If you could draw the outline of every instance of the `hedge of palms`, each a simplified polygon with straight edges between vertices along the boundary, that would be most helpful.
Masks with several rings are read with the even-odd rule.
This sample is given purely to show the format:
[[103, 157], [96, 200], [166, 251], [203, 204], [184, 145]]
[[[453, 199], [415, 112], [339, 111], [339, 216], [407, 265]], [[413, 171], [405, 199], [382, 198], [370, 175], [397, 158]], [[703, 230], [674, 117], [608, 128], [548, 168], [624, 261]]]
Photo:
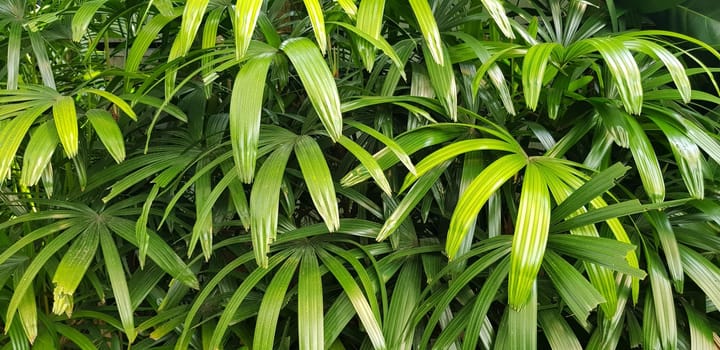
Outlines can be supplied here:
[[513, 349], [714, 348], [713, 333], [720, 331], [720, 235], [720, 167], [718, 50], [694, 37], [648, 25], [647, 18], [612, 1], [540, 0], [516, 3], [493, 0], [303, 0], [91, 0], [0, 1], [0, 45], [2, 88], [0, 92], [0, 221], [0, 314], [4, 349], [54, 348], [105, 349], [447, 349], [506, 348]]

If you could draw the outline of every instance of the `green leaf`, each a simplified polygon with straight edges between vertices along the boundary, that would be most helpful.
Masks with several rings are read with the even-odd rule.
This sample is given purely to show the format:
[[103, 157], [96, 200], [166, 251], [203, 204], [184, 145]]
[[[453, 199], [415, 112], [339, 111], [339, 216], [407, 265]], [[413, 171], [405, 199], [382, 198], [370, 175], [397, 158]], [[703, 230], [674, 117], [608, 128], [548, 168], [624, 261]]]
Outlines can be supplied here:
[[315, 45], [307, 38], [293, 38], [287, 40], [281, 45], [281, 49], [285, 52], [295, 68], [313, 106], [330, 137], [337, 142], [342, 134], [342, 114], [340, 108], [340, 101], [336, 84], [328, 66]]
[[422, 175], [415, 184], [408, 192], [389, 217], [385, 218], [385, 222], [376, 239], [378, 241], [382, 241], [395, 232], [408, 217], [418, 204], [449, 166], [450, 162], [445, 162], [426, 173]]
[[361, 123], [350, 120], [347, 120], [345, 123], [371, 136], [384, 144], [389, 150], [393, 152], [398, 159], [402, 162], [411, 173], [415, 174], [416, 170], [410, 158], [406, 152], [397, 142], [374, 129], [368, 126]]
[[561, 50], [560, 44], [554, 43], [541, 43], [531, 46], [528, 50], [523, 62], [522, 77], [522, 81], [525, 92], [525, 98], [526, 104], [532, 111], [536, 110], [545, 77], [545, 72], [552, 54], [556, 50]]
[[[500, 262], [485, 281], [481, 290], [478, 294], [473, 304], [470, 318], [467, 325], [466, 334], [480, 334], [492, 302], [496, 300], [497, 292], [501, 287], [502, 283], [506, 278], [509, 271], [510, 261], [509, 256]], [[473, 350], [477, 348], [478, 337], [468, 337], [463, 344], [463, 350]]]
[[626, 116], [626, 124], [628, 128], [629, 141], [630, 149], [632, 153], [645, 190], [652, 202], [659, 203], [663, 201], [665, 196], [665, 192], [664, 177], [657, 158], [657, 154], [644, 130], [638, 122], [632, 116]]
[[325, 29], [325, 25], [323, 11], [322, 7], [319, 0], [303, 0], [308, 14], [308, 16], [312, 25], [316, 40], [321, 51], [324, 56], [328, 47], [327, 40], [327, 35]]
[[[367, 34], [368, 37], [377, 40], [381, 38], [381, 31], [383, 22], [385, 5], [386, 0], [363, 0], [360, 4], [357, 14], [357, 29], [362, 32]], [[359, 40], [357, 43], [358, 50], [365, 67], [368, 72], [372, 71], [375, 59], [375, 51], [377, 46], [366, 40]]]
[[416, 179], [443, 163], [460, 155], [471, 152], [493, 150], [511, 152], [518, 151], [514, 146], [502, 141], [493, 139], [481, 138], [483, 139], [474, 139], [458, 141], [452, 143], [438, 150], [423, 158], [416, 166], [416, 173], [407, 175], [401, 188], [401, 192], [411, 185]]
[[91, 224], [83, 233], [78, 236], [67, 251], [58, 265], [52, 280], [55, 285], [53, 293], [53, 313], [59, 315], [65, 312], [70, 318], [73, 308], [73, 294], [79, 285], [95, 255], [99, 241], [99, 236], [97, 230], [97, 224]]
[[250, 45], [257, 20], [264, 1], [262, 0], [241, 0], [243, 1], [238, 1], [235, 7], [235, 13], [234, 30], [236, 50], [236, 59], [240, 59], [244, 57]]
[[713, 332], [705, 316], [687, 303], [682, 302], [688, 318], [688, 325], [690, 329], [690, 337], [692, 349], [707, 350], [715, 350], [716, 346], [713, 340]]
[[188, 0], [183, 7], [184, 9], [180, 30], [173, 46], [177, 45], [180, 55], [173, 57], [171, 52], [171, 58], [182, 56], [189, 51], [196, 36], [209, 2], [209, 0]]
[[71, 25], [73, 41], [80, 42], [87, 32], [88, 27], [96, 13], [104, 4], [108, 0], [95, 0], [82, 3], [72, 18]]
[[304, 135], [299, 137], [295, 145], [295, 152], [305, 181], [314, 204], [320, 215], [323, 219], [329, 231], [333, 232], [337, 230], [339, 226], [339, 215], [337, 199], [331, 174], [322, 150], [311, 136]]
[[576, 349], [578, 350], [583, 349], [574, 331], [560, 314], [554, 310], [543, 310], [538, 313], [538, 321], [543, 330], [552, 349], [565, 349], [569, 350]]
[[42, 80], [44, 85], [52, 89], [56, 89], [54, 74], [52, 70], [52, 63], [48, 57], [47, 49], [44, 38], [37, 32], [29, 30], [28, 35], [30, 39], [32, 48], [36, 58], [38, 67], [40, 71]]
[[[195, 275], [185, 263], [173, 250], [167, 243], [154, 232], [148, 230], [149, 240], [147, 255], [160, 267], [174, 278], [180, 282], [191, 288], [198, 289], [199, 283]], [[126, 219], [115, 217], [111, 217], [106, 223], [109, 229], [117, 234], [125, 240], [136, 246], [138, 245], [135, 235], [135, 227], [134, 222]]]
[[46, 244], [44, 248], [38, 253], [28, 267], [17, 285], [7, 307], [5, 319], [5, 332], [9, 332], [8, 331], [18, 308], [28, 289], [31, 288], [37, 274], [45, 267], [47, 262], [51, 258], [62, 248], [74, 238], [81, 233], [87, 228], [79, 225], [69, 228]]
[[79, 134], [77, 122], [77, 116], [75, 108], [75, 104], [73, 98], [69, 96], [58, 96], [53, 105], [53, 117], [60, 142], [64, 148], [66, 155], [70, 158], [77, 156], [78, 150]]
[[257, 179], [252, 187], [249, 205], [250, 209], [252, 241], [257, 263], [262, 267], [268, 267], [267, 253], [269, 249], [269, 245], [274, 241], [277, 232], [278, 208], [280, 189], [286, 164], [292, 149], [290, 145], [284, 145], [277, 149], [265, 160], [258, 173]]
[[[350, 139], [345, 136], [342, 136], [338, 141], [341, 145], [356, 157], [361, 163], [366, 174], [367, 174], [375, 180], [376, 185], [380, 187], [386, 195], [390, 195], [392, 191], [383, 171], [375, 158], [362, 147]], [[351, 173], [350, 173], [341, 180], [341, 184], [344, 186], [352, 186], [355, 182], [351, 182], [347, 180]]]
[[12, 22], [9, 26], [9, 32], [7, 45], [7, 90], [14, 90], [18, 89], [20, 62], [21, 50], [22, 28], [22, 24], [19, 22]]
[[130, 105], [122, 99], [112, 93], [102, 90], [90, 88], [85, 88], [78, 93], [79, 95], [83, 93], [89, 93], [97, 95], [106, 99], [114, 104], [124, 112], [133, 120], [137, 121], [137, 116]]
[[642, 278], [646, 276], [645, 272], [637, 268], [630, 265], [626, 259], [628, 253], [635, 250], [635, 246], [612, 239], [607, 238], [572, 235], [550, 235], [548, 242], [548, 249], [552, 250], [557, 253], [570, 256], [590, 263], [597, 264], [633, 277]]
[[290, 283], [300, 262], [301, 256], [301, 250], [286, 259], [284, 264], [275, 272], [272, 280], [265, 291], [262, 300], [258, 313], [258, 317], [255, 323], [255, 330], [253, 344], [253, 349], [266, 350], [270, 350], [275, 348], [274, 340], [280, 312], [284, 304], [284, 300]]
[[173, 11], [167, 14], [162, 13], [153, 16], [148, 22], [144, 24], [136, 34], [135, 38], [129, 51], [127, 57], [125, 64], [125, 70], [128, 72], [134, 72], [138, 71], [140, 65], [145, 55], [153, 41], [157, 39], [161, 30], [169, 23], [183, 14], [183, 7], [173, 8]]
[[[447, 115], [453, 121], [457, 121], [457, 114], [458, 104], [457, 100], [458, 90], [454, 72], [452, 66], [450, 57], [444, 45], [440, 44], [441, 53], [439, 53], [443, 59], [439, 62], [445, 62], [445, 64], [439, 63], [435, 60], [426, 59], [425, 61], [431, 83], [434, 90], [444, 108]], [[426, 58], [431, 49], [423, 45], [423, 53]], [[423, 2], [426, 0], [418, 0]]]
[[[507, 321], [508, 331], [507, 336], [509, 339], [510, 349], [525, 349], [529, 350], [537, 348], [537, 291], [536, 282], [533, 281], [530, 285], [530, 289], [527, 298], [519, 308], [512, 307], [507, 309]], [[513, 277], [512, 266], [512, 255], [511, 261], [510, 282]], [[513, 304], [510, 300], [511, 307]]]
[[114, 239], [105, 225], [99, 224], [98, 231], [102, 253], [105, 260], [105, 264], [112, 288], [113, 294], [118, 310], [124, 331], [131, 343], [133, 342], [137, 334], [135, 329], [133, 315], [133, 308], [123, 266]]
[[561, 297], [575, 317], [582, 322], [586, 321], [591, 311], [595, 309], [598, 304], [605, 302], [605, 300], [599, 292], [567, 261], [551, 250], [547, 250], [543, 262], [544, 269], [547, 273]]
[[714, 305], [716, 309], [720, 308], [720, 268], [697, 252], [683, 245], [679, 245], [680, 254], [685, 272], [700, 288], [705, 293], [707, 297]]
[[[292, 254], [288, 249], [275, 255], [269, 259], [265, 268], [256, 268], [244, 278], [242, 282], [228, 300], [215, 329], [213, 332], [208, 348], [213, 349], [219, 349], [222, 342], [222, 339], [241, 304], [250, 292], [266, 274], [273, 272], [274, 268], [280, 264]], [[189, 325], [201, 304], [196, 303], [186, 319], [186, 331]], [[188, 349], [187, 342], [190, 340], [185, 337], [185, 341], [176, 343], [175, 350]], [[209, 284], [213, 286], [220, 282], [219, 280], [213, 280], [214, 284]], [[208, 291], [212, 291], [205, 288], [203, 292]], [[225, 272], [231, 272], [223, 270]], [[232, 267], [237, 268], [237, 266]]]
[[675, 234], [668, 217], [666, 213], [662, 211], [648, 211], [645, 216], [653, 227], [658, 237], [664, 252], [665, 260], [677, 292], [682, 293], [683, 287], [684, 274], [677, 241], [675, 237]]
[[55, 127], [53, 123], [49, 121], [42, 124], [36, 128], [25, 150], [23, 158], [23, 165], [21, 179], [21, 183], [25, 186], [34, 186], [39, 181], [45, 170], [49, 166], [50, 161], [59, 141]]
[[647, 261], [647, 269], [651, 284], [656, 320], [656, 325], [658, 328], [662, 347], [665, 349], [673, 349], [677, 347], [677, 323], [672, 289], [664, 267], [657, 253], [651, 249], [645, 249], [645, 254]]
[[300, 266], [298, 280], [298, 331], [299, 349], [302, 350], [325, 349], [323, 333], [324, 335], [323, 294], [323, 285], [321, 277], [321, 272], [315, 252], [311, 249], [305, 249]]
[[604, 170], [594, 176], [580, 187], [570, 193], [570, 195], [561, 202], [552, 212], [553, 215], [551, 223], [555, 224], [569, 216], [585, 206], [585, 205], [609, 190], [616, 185], [616, 181], [626, 173], [630, 168], [619, 163], [616, 163]]
[[398, 275], [395, 286], [393, 290], [389, 308], [383, 325], [383, 330], [388, 342], [388, 347], [392, 349], [408, 348], [412, 343], [413, 334], [411, 324], [412, 315], [420, 302], [421, 282], [421, 269], [420, 262], [416, 259], [409, 259], [403, 265]]
[[265, 89], [265, 80], [269, 67], [272, 62], [272, 56], [253, 57], [241, 68], [236, 77], [230, 103], [230, 132], [233, 155], [241, 180], [246, 183], [252, 182], [255, 171], [263, 98], [263, 93]]
[[74, 328], [58, 322], [52, 325], [58, 333], [69, 340], [76, 345], [82, 350], [94, 350], [98, 348], [88, 337], [88, 336], [79, 331]]
[[116, 162], [121, 163], [125, 158], [125, 147], [123, 134], [116, 122], [108, 111], [97, 109], [91, 109], [86, 112], [87, 117], [101, 141]]
[[670, 9], [669, 14], [669, 28], [674, 31], [680, 32], [696, 38], [714, 47], [720, 46], [720, 10], [712, 4], [705, 1], [698, 0], [680, 1], [674, 1], [680, 3]]
[[325, 251], [321, 249], [316, 251], [318, 256], [342, 287], [351, 302], [375, 349], [385, 349], [386, 345], [382, 330], [378, 320], [375, 317], [365, 296], [347, 269], [334, 257]]
[[492, 194], [496, 191], [508, 180], [517, 174], [517, 172], [525, 166], [527, 162], [526, 158], [517, 154], [511, 154], [498, 159], [486, 167], [472, 182], [460, 198], [451, 219], [450, 226], [448, 230], [446, 246], [446, 250], [450, 259], [453, 259], [471, 225], [475, 222], [475, 218], [482, 207]]
[[489, 16], [495, 21], [497, 25], [505, 36], [510, 39], [514, 39], [515, 37], [511, 27], [511, 25], [501, 1], [499, 0], [482, 0], [483, 5], [488, 12]]
[[543, 258], [547, 241], [550, 221], [550, 196], [540, 168], [532, 162], [527, 165], [524, 177], [513, 238], [508, 290], [508, 299], [511, 307], [518, 309], [523, 308], [530, 295]]
[[437, 24], [429, 4], [427, 0], [409, 0], [410, 5], [417, 20], [424, 38], [427, 48], [435, 63], [441, 67], [447, 63], [448, 67], [451, 63], [444, 60], [446, 55], [442, 42]]

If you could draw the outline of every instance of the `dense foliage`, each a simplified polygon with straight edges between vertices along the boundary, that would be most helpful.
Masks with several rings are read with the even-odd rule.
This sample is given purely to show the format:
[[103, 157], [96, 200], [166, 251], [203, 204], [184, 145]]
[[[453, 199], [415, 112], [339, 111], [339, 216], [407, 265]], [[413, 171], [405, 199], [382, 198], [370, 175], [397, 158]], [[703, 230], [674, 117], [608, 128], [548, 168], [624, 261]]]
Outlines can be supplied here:
[[701, 18], [706, 28], [718, 27], [717, 14], [683, 10], [713, 7], [701, 1], [658, 1], [652, 10], [620, 1], [544, 0], [505, 2], [497, 0], [238, 0], [2, 0], [0, 8], [0, 168], [0, 316], [5, 333], [0, 338], [3, 349], [55, 348], [72, 349], [412, 349], [515, 349], [714, 348], [713, 335], [720, 330], [720, 179], [718, 51], [698, 38], [698, 27], [672, 19]]

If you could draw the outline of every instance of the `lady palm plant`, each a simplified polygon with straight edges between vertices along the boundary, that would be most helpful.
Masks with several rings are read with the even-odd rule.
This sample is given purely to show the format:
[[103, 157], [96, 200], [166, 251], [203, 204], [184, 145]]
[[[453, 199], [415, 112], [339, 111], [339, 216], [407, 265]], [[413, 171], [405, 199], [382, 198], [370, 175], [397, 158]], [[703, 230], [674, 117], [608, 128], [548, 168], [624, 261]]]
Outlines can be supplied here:
[[0, 172], [3, 176], [0, 234], [0, 307], [5, 332], [0, 341], [6, 348], [174, 348], [331, 349], [620, 348], [713, 348], [720, 304], [717, 184], [715, 178], [720, 158], [716, 111], [720, 98], [715, 78], [720, 54], [710, 45], [679, 33], [631, 27], [614, 1], [540, 0], [514, 4], [492, 0], [329, 1], [311, 0], [186, 1], [74, 0], [28, 3], [18, 0], [0, 4], [5, 89], [0, 91]]

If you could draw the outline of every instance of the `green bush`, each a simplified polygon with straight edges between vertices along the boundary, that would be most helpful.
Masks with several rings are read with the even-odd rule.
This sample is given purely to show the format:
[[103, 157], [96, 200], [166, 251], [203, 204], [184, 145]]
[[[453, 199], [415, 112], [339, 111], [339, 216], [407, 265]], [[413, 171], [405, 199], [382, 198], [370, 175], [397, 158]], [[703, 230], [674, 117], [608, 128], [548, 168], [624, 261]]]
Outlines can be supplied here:
[[7, 0], [0, 2], [0, 125], [0, 311], [3, 349], [207, 349], [535, 349], [714, 348], [713, 336], [720, 330], [720, 202], [720, 141], [718, 124], [720, 53], [704, 42], [663, 28], [693, 31], [661, 19], [677, 16], [677, 0], [656, 5], [665, 13], [649, 15], [615, 1], [539, 0], [514, 3], [497, 0], [322, 1], [263, 0]]

